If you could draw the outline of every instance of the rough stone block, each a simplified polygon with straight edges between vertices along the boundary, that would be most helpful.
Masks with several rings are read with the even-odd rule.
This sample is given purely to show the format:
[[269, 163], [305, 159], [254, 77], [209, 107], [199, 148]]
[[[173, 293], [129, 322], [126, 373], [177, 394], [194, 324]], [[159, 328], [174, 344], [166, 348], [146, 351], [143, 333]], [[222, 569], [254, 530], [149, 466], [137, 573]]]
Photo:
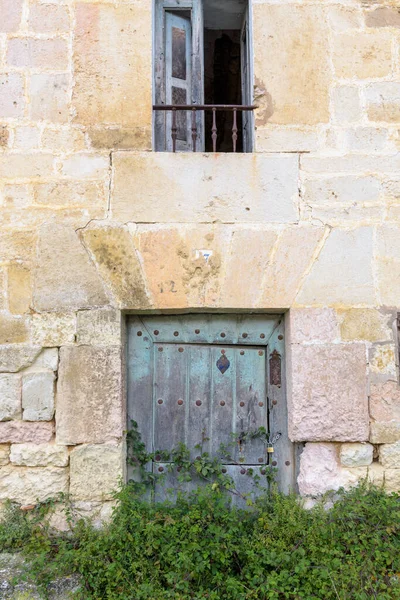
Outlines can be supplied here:
[[351, 308], [353, 309], [338, 309], [338, 318], [340, 325], [340, 333], [343, 341], [350, 341], [363, 340], [373, 342], [392, 340], [393, 334], [391, 328], [388, 324], [388, 315], [374, 309]]
[[70, 79], [68, 74], [49, 74], [41, 73], [31, 75], [30, 93], [31, 103], [31, 117], [35, 120], [45, 120], [57, 123], [62, 123], [68, 120], [69, 112], [69, 95]]
[[31, 3], [29, 7], [28, 28], [37, 33], [61, 33], [69, 31], [70, 22], [68, 6], [64, 6], [56, 4], [47, 4]]
[[384, 152], [390, 148], [389, 137], [389, 132], [387, 129], [375, 127], [359, 127], [352, 129], [348, 129], [345, 133], [344, 139], [348, 152], [362, 152], [368, 154]]
[[294, 308], [290, 310], [288, 322], [289, 326], [289, 335], [291, 343], [317, 342], [323, 342], [327, 343], [337, 341], [339, 336], [338, 325], [335, 310], [328, 308], [312, 308], [298, 309]]
[[4, 467], [0, 468], [0, 500], [4, 501], [8, 499], [21, 504], [34, 504], [56, 496], [61, 493], [67, 493], [68, 489], [68, 469], [62, 468], [27, 468], [8, 465]]
[[334, 39], [334, 45], [332, 58], [336, 76], [340, 78], [357, 78], [384, 77], [391, 74], [392, 67], [391, 34], [383, 30], [378, 30], [369, 32], [353, 32], [338, 34]]
[[0, 129], [0, 147], [3, 148], [8, 146], [8, 144], [10, 136], [9, 130], [5, 126], [1, 126]]
[[[84, 132], [80, 129], [68, 127], [61, 129], [55, 129], [50, 127], [43, 130], [42, 141], [42, 147], [46, 149], [47, 148], [55, 152], [65, 153], [68, 152], [78, 152], [85, 149], [85, 141]], [[69, 186], [73, 189], [73, 182], [57, 182], [59, 185], [52, 184], [56, 190], [59, 186]], [[67, 193], [65, 196], [65, 204], [73, 203], [68, 198]], [[76, 185], [79, 189], [79, 186], [85, 187], [84, 183], [80, 183]], [[86, 187], [96, 187], [89, 184]]]
[[345, 154], [341, 156], [302, 155], [300, 159], [301, 161], [301, 170], [308, 173], [320, 174], [339, 173], [344, 174], [348, 173], [363, 174], [366, 172], [379, 175], [397, 173], [400, 168], [400, 152], [395, 154], [377, 155]]
[[87, 153], [79, 153], [67, 158], [63, 161], [62, 170], [63, 175], [77, 179], [83, 179], [87, 178], [96, 179], [101, 179], [109, 176], [110, 162], [109, 156], [91, 154]]
[[328, 13], [328, 18], [331, 29], [336, 33], [344, 32], [349, 29], [361, 29], [363, 24], [362, 14], [356, 5], [353, 7], [345, 7], [340, 5], [330, 7]]
[[377, 282], [380, 293], [382, 304], [388, 306], [397, 306], [399, 301], [400, 289], [400, 229], [397, 227], [379, 227], [377, 230], [377, 235], [375, 255], [376, 259], [376, 272]]
[[41, 133], [38, 127], [32, 126], [23, 126], [17, 127], [14, 131], [14, 143], [13, 148], [23, 151], [27, 151], [39, 148], [40, 140]]
[[125, 426], [125, 419], [123, 403], [121, 365], [122, 361], [121, 349], [117, 347], [105, 348], [81, 346], [77, 347], [65, 347], [60, 350], [60, 358], [59, 377], [57, 391], [57, 444], [74, 445], [82, 443], [101, 443], [121, 437]]
[[296, 127], [282, 127], [269, 125], [264, 127], [257, 127], [256, 134], [256, 152], [309, 152], [316, 151], [318, 147], [318, 137], [316, 129]]
[[101, 149], [108, 149], [133, 150], [140, 151], [151, 150], [151, 136], [150, 127], [122, 128], [90, 128], [88, 134], [92, 148]]
[[54, 175], [53, 166], [54, 157], [50, 154], [38, 153], [36, 154], [2, 154], [0, 157], [0, 178], [9, 179], [14, 179], [18, 178], [22, 179], [41, 178]]
[[385, 470], [378, 462], [373, 462], [368, 468], [368, 480], [374, 485], [379, 487], [383, 487], [384, 483], [385, 475]]
[[[329, 51], [328, 46], [328, 27], [325, 7], [288, 4], [277, 4], [255, 3], [253, 7], [253, 26], [256, 86], [255, 91], [255, 103], [261, 107], [256, 113], [256, 125], [261, 126], [267, 123], [290, 124], [312, 124], [329, 121], [329, 98], [330, 70], [328, 62]], [[284, 36], [276, 35], [276, 31], [286, 31]]]
[[8, 33], [18, 31], [22, 15], [22, 8], [23, 0], [0, 0], [0, 13], [2, 16], [0, 24], [0, 33]]
[[387, 493], [394, 493], [398, 494], [400, 491], [400, 469], [386, 469], [385, 472], [385, 489]]
[[31, 279], [30, 269], [24, 264], [14, 262], [8, 268], [8, 295], [10, 312], [21, 315], [29, 311], [32, 298]]
[[[111, 205], [113, 219], [124, 222], [128, 221], [149, 223], [222, 222], [258, 222], [279, 223], [296, 222], [298, 218], [297, 202], [298, 198], [298, 158], [292, 154], [283, 155], [267, 154], [237, 154], [227, 153], [210, 155], [187, 153], [130, 153], [116, 152], [113, 158], [114, 184]], [[168, 189], [168, 202], [165, 202], [165, 189]]]
[[368, 443], [346, 443], [341, 445], [340, 450], [340, 462], [342, 466], [350, 468], [368, 466], [372, 464], [373, 460], [373, 455], [374, 449], [372, 445]]
[[50, 421], [54, 415], [54, 373], [31, 373], [23, 376], [22, 395], [23, 419], [26, 421]]
[[296, 300], [298, 304], [304, 305], [323, 304], [334, 305], [375, 304], [375, 293], [372, 269], [373, 249], [373, 228], [361, 227], [350, 231], [336, 229], [331, 232], [309, 274], [306, 278]]
[[352, 204], [362, 202], [374, 202], [378, 201], [382, 190], [382, 186], [381, 182], [378, 178], [370, 176], [358, 177], [347, 175], [321, 179], [307, 179], [304, 183], [304, 190], [303, 197], [306, 204], [316, 205], [325, 203], [329, 204], [338, 202]]
[[45, 347], [56, 347], [68, 344], [74, 343], [76, 331], [76, 313], [42, 313], [40, 314], [33, 314], [31, 320], [31, 335], [34, 343]]
[[366, 353], [365, 344], [355, 344], [307, 345], [292, 345], [290, 351], [289, 392], [289, 436], [292, 441], [367, 441], [369, 436], [369, 423], [366, 369]]
[[73, 499], [84, 500], [101, 500], [110, 499], [111, 494], [116, 491], [123, 474], [122, 460], [122, 448], [108, 445], [86, 445], [72, 450], [70, 457], [70, 494]]
[[370, 442], [374, 444], [392, 444], [400, 441], [400, 421], [376, 421], [371, 423], [370, 438]]
[[5, 208], [18, 209], [27, 207], [32, 204], [32, 196], [30, 188], [28, 185], [19, 183], [18, 184], [14, 184], [5, 184], [3, 188], [3, 195]]
[[379, 447], [379, 460], [383, 467], [391, 469], [400, 469], [400, 441], [392, 444], [384, 444]]
[[29, 338], [29, 333], [25, 319], [12, 316], [5, 312], [0, 312], [0, 344], [15, 344], [27, 342]]
[[367, 27], [391, 27], [400, 28], [400, 15], [398, 10], [394, 5], [393, 7], [387, 6], [379, 7], [369, 11], [365, 11], [365, 22]]
[[0, 375], [0, 421], [7, 421], [21, 418], [21, 377], [18, 375], [3, 374], [5, 375]]
[[57, 371], [58, 367], [58, 348], [44, 348], [35, 361], [32, 366], [27, 368], [26, 372], [44, 369], [48, 370]]
[[41, 348], [37, 346], [12, 346], [7, 345], [3, 346], [0, 346], [0, 373], [7, 372], [17, 372], [31, 365], [40, 352]]
[[117, 303], [120, 307], [133, 308], [145, 308], [150, 306], [145, 287], [142, 269], [132, 235], [126, 227], [104, 227], [93, 229], [87, 229], [82, 234], [85, 245], [90, 251], [96, 263], [101, 276], [111, 290]]
[[54, 444], [37, 444], [27, 443], [25, 444], [11, 444], [10, 462], [16, 465], [21, 466], [38, 467], [43, 466], [64, 467], [68, 466], [69, 460], [68, 447]]
[[8, 444], [1, 444], [0, 447], [0, 466], [4, 466], [8, 464], [9, 463], [10, 447]]
[[67, 42], [63, 39], [58, 38], [48, 39], [28, 38], [13, 38], [9, 40], [6, 60], [10, 66], [40, 69], [65, 70], [68, 68], [68, 49]]
[[108, 303], [102, 284], [93, 265], [74, 230], [71, 228], [60, 225], [46, 225], [41, 228], [34, 284], [34, 306], [39, 310], [61, 310], [65, 311], [71, 309], [101, 306]]
[[74, 56], [75, 84], [73, 91], [73, 103], [76, 113], [76, 118], [79, 123], [94, 125], [99, 123], [120, 124], [125, 127], [147, 127], [150, 145], [152, 113], [152, 17], [147, 0], [139, 0], [132, 4], [121, 4], [117, 6], [106, 4], [76, 4], [75, 52]]
[[12, 421], [8, 422], [0, 423], [0, 443], [26, 443], [31, 442], [37, 444], [49, 442], [53, 435], [54, 428], [52, 423], [32, 423], [24, 421]]
[[371, 348], [369, 350], [369, 367], [371, 372], [374, 373], [392, 376], [394, 380], [397, 376], [396, 363], [396, 348], [394, 343], [387, 343], [385, 344], [376, 344]]
[[389, 81], [385, 82], [374, 82], [365, 87], [365, 97], [366, 101], [368, 118], [372, 121], [380, 121], [390, 123], [396, 123], [400, 122], [400, 83], [396, 82]]
[[121, 312], [113, 309], [101, 309], [99, 310], [79, 311], [77, 317], [78, 317], [77, 326], [77, 343], [85, 345], [109, 346], [121, 344], [122, 327]]
[[28, 260], [32, 259], [35, 253], [35, 244], [36, 234], [32, 231], [2, 231], [2, 235], [0, 237], [0, 255], [2, 256], [2, 260], [6, 261], [10, 261], [18, 259], [23, 260]]
[[400, 389], [397, 380], [391, 380], [381, 383], [372, 384], [370, 391], [370, 413], [372, 418], [377, 421], [390, 421], [391, 419], [400, 422]]
[[60, 181], [45, 183], [40, 183], [34, 186], [34, 198], [36, 203], [53, 206], [81, 206], [86, 208], [95, 207], [103, 207], [106, 213], [107, 203], [105, 192], [105, 186], [102, 182], [82, 181]]

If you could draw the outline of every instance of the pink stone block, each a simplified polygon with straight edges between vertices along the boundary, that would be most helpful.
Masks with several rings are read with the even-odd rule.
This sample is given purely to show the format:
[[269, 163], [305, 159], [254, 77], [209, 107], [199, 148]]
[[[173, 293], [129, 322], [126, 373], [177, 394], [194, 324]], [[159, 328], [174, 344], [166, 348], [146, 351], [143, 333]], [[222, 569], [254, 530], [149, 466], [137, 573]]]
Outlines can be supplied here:
[[400, 389], [397, 381], [390, 380], [383, 383], [372, 384], [370, 391], [370, 413], [372, 418], [377, 421], [392, 421], [390, 420], [400, 421]]
[[5, 33], [14, 32], [18, 30], [20, 24], [22, 13], [22, 8], [23, 0], [0, 0], [0, 33]]
[[52, 423], [45, 422], [39, 423], [18, 421], [0, 422], [0, 443], [24, 443], [29, 442], [38, 444], [47, 442], [51, 440], [53, 435], [54, 427]]
[[289, 435], [292, 441], [367, 441], [369, 436], [369, 421], [367, 387], [366, 350], [363, 343], [352, 344], [303, 345], [292, 345], [290, 349], [288, 380]]
[[335, 311], [330, 308], [313, 308], [297, 309], [295, 308], [290, 310], [289, 317], [289, 331], [291, 343], [314, 342], [325, 342], [327, 343], [337, 341], [339, 337], [338, 325]]

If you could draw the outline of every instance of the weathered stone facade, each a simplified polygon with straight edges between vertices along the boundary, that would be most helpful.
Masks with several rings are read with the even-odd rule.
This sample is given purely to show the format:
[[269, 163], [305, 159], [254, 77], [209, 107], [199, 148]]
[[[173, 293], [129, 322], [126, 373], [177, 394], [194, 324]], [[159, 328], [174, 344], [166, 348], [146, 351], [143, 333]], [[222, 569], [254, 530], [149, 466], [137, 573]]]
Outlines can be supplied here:
[[[316, 495], [367, 476], [391, 490], [400, 489], [400, 392], [398, 381], [396, 316], [400, 306], [400, 6], [391, 0], [284, 1], [252, 0], [256, 117], [254, 154], [172, 154], [152, 152], [152, 0], [0, 0], [0, 503], [7, 498], [26, 504], [69, 490], [74, 500], [96, 505], [109, 500], [112, 489], [124, 474], [125, 385], [124, 314], [129, 311], [272, 311], [286, 313], [289, 430], [292, 441], [306, 443], [300, 462], [299, 487], [301, 494]], [[196, 250], [207, 247], [213, 253], [208, 263]]]

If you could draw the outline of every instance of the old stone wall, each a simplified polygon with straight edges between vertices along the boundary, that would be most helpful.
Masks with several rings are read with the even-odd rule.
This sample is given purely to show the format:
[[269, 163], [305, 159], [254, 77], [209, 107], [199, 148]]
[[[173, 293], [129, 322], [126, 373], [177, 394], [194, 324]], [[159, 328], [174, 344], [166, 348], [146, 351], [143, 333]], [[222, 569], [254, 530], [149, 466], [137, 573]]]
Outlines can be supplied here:
[[[395, 320], [400, 304], [400, 61], [400, 5], [388, 0], [296, 1], [252, 0], [256, 115], [256, 153], [245, 155], [160, 154], [152, 152], [152, 0], [0, 0], [0, 503], [7, 498], [26, 504], [66, 491], [88, 514], [110, 499], [109, 494], [124, 473], [125, 384], [124, 315], [127, 311], [250, 310], [286, 312], [287, 326], [289, 427], [292, 440], [306, 443], [300, 466], [299, 485], [301, 493], [314, 496], [329, 488], [350, 485], [366, 475], [390, 490], [400, 489], [400, 411]], [[208, 263], [197, 250], [206, 248], [213, 252]]]

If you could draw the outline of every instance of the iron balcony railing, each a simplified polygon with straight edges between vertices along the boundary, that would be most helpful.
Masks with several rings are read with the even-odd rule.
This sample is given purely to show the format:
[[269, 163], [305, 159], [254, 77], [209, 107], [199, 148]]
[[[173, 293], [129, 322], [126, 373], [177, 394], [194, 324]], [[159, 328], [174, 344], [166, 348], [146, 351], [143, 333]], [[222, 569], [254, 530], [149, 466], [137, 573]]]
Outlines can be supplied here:
[[192, 111], [191, 129], [192, 133], [192, 146], [193, 152], [196, 152], [197, 128], [197, 121], [196, 117], [198, 111], [212, 111], [213, 120], [212, 123], [211, 135], [214, 154], [217, 150], [217, 141], [218, 135], [216, 115], [217, 111], [233, 111], [232, 139], [233, 145], [233, 153], [237, 150], [238, 129], [237, 118], [237, 112], [253, 111], [259, 107], [253, 105], [153, 105], [154, 111], [172, 111], [172, 117], [171, 135], [172, 141], [172, 151], [176, 153], [177, 132], [178, 134], [177, 121], [177, 111]]

